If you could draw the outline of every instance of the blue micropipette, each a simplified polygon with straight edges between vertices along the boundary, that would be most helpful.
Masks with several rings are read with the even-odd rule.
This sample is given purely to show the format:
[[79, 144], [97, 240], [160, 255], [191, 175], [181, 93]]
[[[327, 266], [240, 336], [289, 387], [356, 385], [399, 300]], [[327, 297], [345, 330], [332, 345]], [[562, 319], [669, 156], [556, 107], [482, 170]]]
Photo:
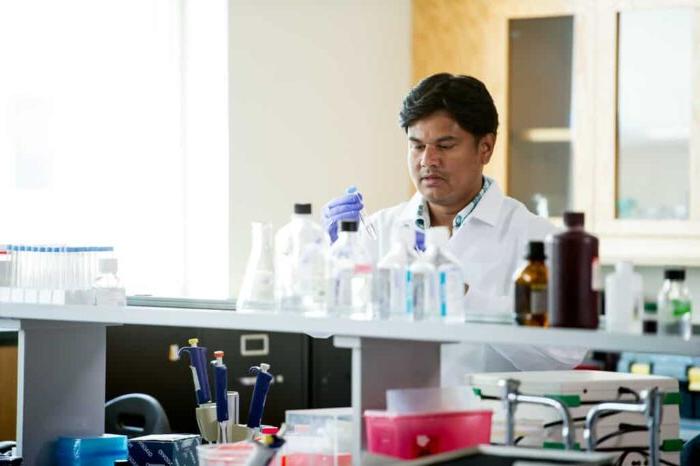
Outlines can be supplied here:
[[218, 422], [220, 431], [219, 437], [221, 443], [228, 443], [228, 429], [229, 413], [227, 387], [227, 368], [223, 362], [224, 351], [215, 351], [214, 354], [216, 360], [211, 362], [214, 367], [215, 385], [217, 422]]
[[256, 429], [260, 427], [266, 398], [272, 380], [272, 376], [268, 371], [270, 367], [269, 364], [261, 363], [259, 367], [257, 366], [251, 367], [250, 372], [257, 375], [252, 398], [250, 404], [247, 426], [252, 429]]
[[192, 371], [196, 397], [198, 405], [210, 402], [211, 398], [211, 394], [206, 369], [207, 361], [206, 352], [206, 348], [198, 346], [199, 339], [193, 338], [188, 340], [190, 347], [184, 347], [179, 350], [178, 354], [184, 351], [190, 356], [190, 367]]
[[[371, 239], [376, 240], [377, 236], [376, 231], [373, 225], [365, 220], [364, 209], [359, 212], [359, 217], [360, 223], [364, 226], [365, 230]], [[354, 185], [346, 188], [346, 194], [355, 194], [358, 200], [362, 201], [359, 195], [358, 189]]]

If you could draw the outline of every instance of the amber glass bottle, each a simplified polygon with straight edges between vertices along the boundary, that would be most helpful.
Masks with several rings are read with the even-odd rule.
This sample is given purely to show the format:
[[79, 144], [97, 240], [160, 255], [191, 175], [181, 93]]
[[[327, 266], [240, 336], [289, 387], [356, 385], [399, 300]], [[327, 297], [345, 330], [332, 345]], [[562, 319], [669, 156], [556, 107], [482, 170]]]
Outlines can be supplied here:
[[528, 251], [526, 257], [528, 263], [518, 274], [515, 281], [515, 313], [516, 321], [521, 325], [542, 327], [547, 325], [547, 294], [548, 276], [545, 261], [544, 243], [540, 241], [531, 241], [528, 246]]

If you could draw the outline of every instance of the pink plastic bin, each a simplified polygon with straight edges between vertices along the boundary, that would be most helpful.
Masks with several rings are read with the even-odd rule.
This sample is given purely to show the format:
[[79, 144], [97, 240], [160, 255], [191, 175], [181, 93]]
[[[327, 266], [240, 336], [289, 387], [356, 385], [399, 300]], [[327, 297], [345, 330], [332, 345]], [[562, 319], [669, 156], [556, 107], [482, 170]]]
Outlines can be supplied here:
[[485, 410], [475, 410], [452, 412], [434, 412], [410, 414], [397, 414], [384, 411], [375, 411], [367, 410], [365, 416], [368, 448], [370, 452], [405, 459], [409, 459], [489, 443], [491, 434], [491, 424], [492, 412]]

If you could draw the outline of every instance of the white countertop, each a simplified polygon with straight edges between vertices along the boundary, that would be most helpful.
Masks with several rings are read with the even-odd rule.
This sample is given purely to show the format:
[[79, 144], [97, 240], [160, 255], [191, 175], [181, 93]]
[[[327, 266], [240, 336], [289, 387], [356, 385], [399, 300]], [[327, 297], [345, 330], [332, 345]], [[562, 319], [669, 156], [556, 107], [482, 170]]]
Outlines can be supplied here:
[[700, 336], [694, 336], [690, 341], [684, 341], [678, 337], [637, 335], [587, 330], [521, 327], [507, 324], [479, 323], [450, 324], [439, 322], [377, 321], [361, 321], [332, 317], [312, 318], [290, 313], [269, 313], [257, 311], [225, 311], [221, 310], [139, 307], [135, 306], [121, 307], [0, 303], [0, 328], [19, 329], [18, 321], [44, 320], [109, 324], [130, 324], [248, 330], [253, 331], [304, 333], [318, 337], [341, 336], [443, 342], [515, 343], [587, 348], [600, 350], [646, 352], [700, 356]]

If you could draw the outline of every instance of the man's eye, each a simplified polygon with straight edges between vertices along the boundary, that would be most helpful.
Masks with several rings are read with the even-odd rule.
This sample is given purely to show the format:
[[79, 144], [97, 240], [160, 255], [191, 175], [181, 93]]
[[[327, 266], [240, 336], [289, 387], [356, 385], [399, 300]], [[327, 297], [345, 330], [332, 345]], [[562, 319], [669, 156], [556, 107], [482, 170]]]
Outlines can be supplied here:
[[425, 145], [414, 144], [413, 147], [412, 145], [413, 150], [420, 151], [424, 150], [425, 146]]
[[455, 145], [454, 144], [450, 144], [444, 145], [446, 144], [437, 145], [440, 150], [448, 150], [452, 149]]

